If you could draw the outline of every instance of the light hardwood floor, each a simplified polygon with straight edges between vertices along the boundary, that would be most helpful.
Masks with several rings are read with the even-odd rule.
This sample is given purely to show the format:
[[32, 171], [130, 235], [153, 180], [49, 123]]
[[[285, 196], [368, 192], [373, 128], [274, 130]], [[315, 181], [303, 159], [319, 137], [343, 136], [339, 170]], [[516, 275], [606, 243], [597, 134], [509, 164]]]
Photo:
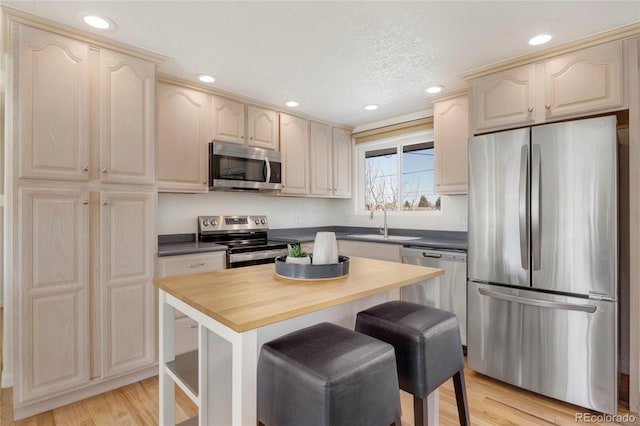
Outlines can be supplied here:
[[[12, 389], [1, 389], [0, 394], [0, 425], [33, 426], [58, 426], [81, 425], [86, 426], [97, 425], [101, 426], [124, 425], [158, 425], [158, 378], [154, 377], [131, 385], [49, 411], [33, 417], [13, 422]], [[577, 425], [575, 414], [589, 412], [582, 408], [564, 403], [513, 387], [466, 369], [465, 373], [472, 425], [508, 425], [521, 426], [554, 425]], [[450, 380], [440, 388], [440, 424], [444, 426], [454, 426], [459, 424], [452, 382]], [[197, 414], [196, 406], [176, 387], [176, 421], [180, 422]], [[402, 421], [403, 426], [413, 426], [412, 397], [401, 391], [401, 397], [403, 414]], [[620, 405], [619, 414], [629, 413], [627, 407]], [[631, 424], [640, 425], [640, 416], [636, 416], [636, 421], [632, 423], [615, 423], [627, 425]], [[1, 314], [0, 308], [0, 342], [2, 337]], [[589, 423], [594, 425], [613, 424], [611, 423]], [[0, 367], [2, 363], [0, 350]]]

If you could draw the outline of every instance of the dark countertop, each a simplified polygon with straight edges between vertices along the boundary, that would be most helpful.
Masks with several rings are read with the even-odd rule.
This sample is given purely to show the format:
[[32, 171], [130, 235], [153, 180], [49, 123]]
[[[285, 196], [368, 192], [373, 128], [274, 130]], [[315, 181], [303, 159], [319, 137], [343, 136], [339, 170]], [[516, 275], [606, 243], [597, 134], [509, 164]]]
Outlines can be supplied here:
[[[269, 240], [291, 243], [297, 243], [314, 241], [317, 232], [335, 232], [337, 239], [405, 245], [425, 248], [467, 251], [467, 232], [400, 229], [388, 229], [391, 239], [368, 238], [363, 235], [379, 233], [379, 228], [338, 226], [326, 226], [321, 227], [275, 229], [268, 232]], [[227, 246], [213, 243], [199, 242], [194, 234], [172, 234], [158, 236], [158, 257], [211, 252], [227, 250]], [[404, 236], [421, 237], [414, 240], [394, 240], [392, 236]]]
[[158, 235], [158, 257], [200, 253], [220, 251], [227, 251], [227, 246], [218, 244], [198, 241], [195, 234], [172, 234], [168, 235]]
[[[388, 239], [370, 238], [352, 234], [359, 234], [363, 235], [374, 234], [379, 234], [379, 228], [336, 226], [330, 226], [326, 227], [294, 228], [269, 230], [269, 240], [292, 242], [303, 242], [314, 241], [316, 232], [335, 232], [337, 239], [362, 241], [384, 243], [438, 249], [458, 250], [467, 251], [467, 233], [456, 231], [444, 231], [401, 229], [389, 229], [388, 234], [392, 237]], [[411, 240], [394, 240], [392, 236], [405, 236], [420, 237], [419, 239]]]

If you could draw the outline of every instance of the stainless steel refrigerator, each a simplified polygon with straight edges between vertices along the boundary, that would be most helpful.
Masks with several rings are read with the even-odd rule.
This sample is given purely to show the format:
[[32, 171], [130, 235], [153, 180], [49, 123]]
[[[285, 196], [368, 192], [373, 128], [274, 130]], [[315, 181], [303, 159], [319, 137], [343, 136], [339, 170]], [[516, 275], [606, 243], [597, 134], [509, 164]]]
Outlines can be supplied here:
[[613, 414], [617, 412], [617, 317], [617, 192], [616, 117], [609, 116], [513, 130], [473, 137], [469, 140], [468, 247], [468, 368], [526, 389], [598, 411]]

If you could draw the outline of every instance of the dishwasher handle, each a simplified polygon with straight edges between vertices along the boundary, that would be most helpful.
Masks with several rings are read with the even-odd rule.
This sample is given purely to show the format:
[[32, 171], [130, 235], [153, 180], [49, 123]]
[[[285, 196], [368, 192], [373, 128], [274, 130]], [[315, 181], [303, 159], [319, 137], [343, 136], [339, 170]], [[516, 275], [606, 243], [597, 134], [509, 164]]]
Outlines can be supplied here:
[[422, 252], [422, 257], [429, 258], [442, 258], [442, 254], [430, 253], [426, 252]]

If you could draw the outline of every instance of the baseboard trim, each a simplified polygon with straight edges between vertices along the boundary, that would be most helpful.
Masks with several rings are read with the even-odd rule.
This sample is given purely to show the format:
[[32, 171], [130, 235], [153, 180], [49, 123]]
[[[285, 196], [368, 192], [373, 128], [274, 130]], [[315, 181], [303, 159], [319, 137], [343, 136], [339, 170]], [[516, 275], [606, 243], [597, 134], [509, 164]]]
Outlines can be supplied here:
[[121, 387], [158, 375], [159, 370], [157, 365], [132, 374], [111, 379], [103, 380], [98, 383], [94, 383], [58, 396], [37, 402], [14, 405], [14, 420], [19, 420], [28, 417], [56, 408], [84, 399]]

